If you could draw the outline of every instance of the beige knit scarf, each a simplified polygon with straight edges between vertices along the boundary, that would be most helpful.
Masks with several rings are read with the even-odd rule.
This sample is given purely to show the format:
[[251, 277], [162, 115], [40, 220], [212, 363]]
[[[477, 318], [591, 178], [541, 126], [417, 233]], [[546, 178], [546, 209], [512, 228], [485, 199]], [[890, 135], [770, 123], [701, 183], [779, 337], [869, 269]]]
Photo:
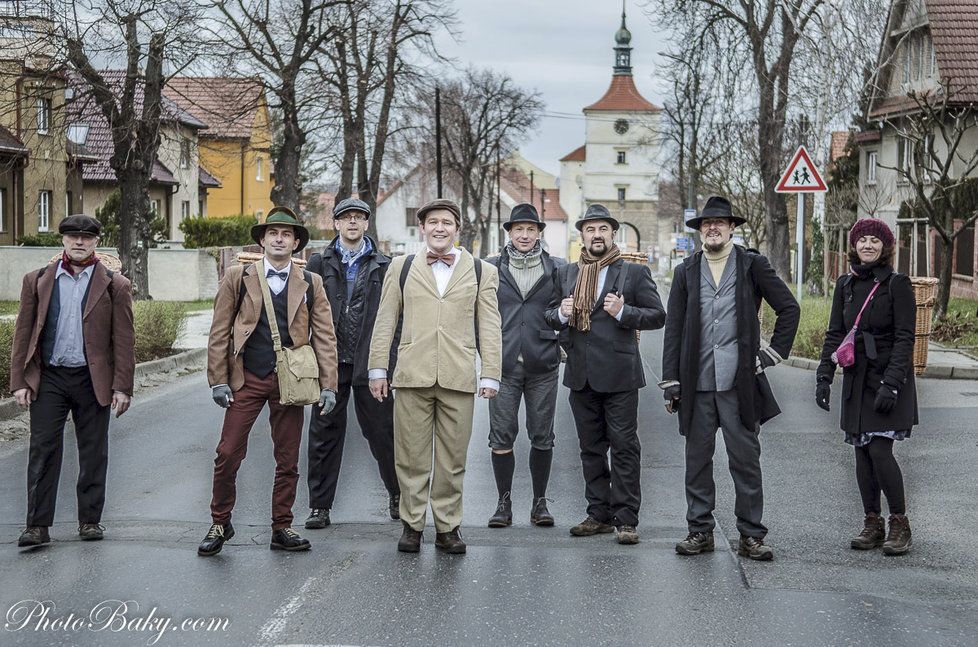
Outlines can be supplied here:
[[578, 263], [579, 270], [573, 295], [574, 300], [573, 311], [569, 319], [569, 325], [587, 333], [590, 329], [590, 315], [597, 298], [596, 292], [599, 274], [602, 269], [612, 264], [620, 258], [621, 252], [615, 243], [603, 256], [593, 257], [586, 248], [582, 250]]

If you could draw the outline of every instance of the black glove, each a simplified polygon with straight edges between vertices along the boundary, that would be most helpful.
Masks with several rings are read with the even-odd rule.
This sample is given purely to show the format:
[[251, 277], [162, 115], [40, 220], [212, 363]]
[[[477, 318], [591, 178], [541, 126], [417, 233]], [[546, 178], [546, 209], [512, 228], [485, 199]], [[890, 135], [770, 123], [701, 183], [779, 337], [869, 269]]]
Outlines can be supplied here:
[[681, 393], [681, 389], [680, 385], [673, 385], [664, 389], [663, 394], [667, 404], [667, 409], [670, 413], [674, 413], [678, 410]]
[[233, 402], [233, 395], [232, 391], [228, 385], [223, 384], [213, 387], [212, 392], [212, 397], [217, 405], [223, 408], [228, 408], [232, 400]]
[[829, 382], [825, 381], [819, 381], [816, 386], [815, 399], [817, 405], [825, 411], [830, 411], [830, 402], [831, 386]]
[[876, 412], [886, 414], [892, 411], [896, 403], [897, 395], [897, 391], [884, 384], [879, 389], [876, 396], [874, 404], [874, 408]]

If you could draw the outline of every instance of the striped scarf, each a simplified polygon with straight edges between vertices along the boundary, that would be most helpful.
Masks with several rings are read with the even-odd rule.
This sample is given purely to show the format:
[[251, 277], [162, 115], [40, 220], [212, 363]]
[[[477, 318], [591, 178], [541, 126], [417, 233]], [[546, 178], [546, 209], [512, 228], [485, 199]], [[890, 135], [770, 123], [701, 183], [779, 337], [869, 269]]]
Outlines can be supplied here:
[[590, 328], [590, 315], [597, 298], [597, 285], [599, 274], [602, 269], [611, 265], [620, 258], [621, 252], [615, 243], [603, 256], [593, 258], [586, 248], [582, 249], [578, 264], [579, 270], [573, 295], [574, 301], [573, 311], [569, 319], [569, 325], [576, 328], [582, 332], [588, 332]]

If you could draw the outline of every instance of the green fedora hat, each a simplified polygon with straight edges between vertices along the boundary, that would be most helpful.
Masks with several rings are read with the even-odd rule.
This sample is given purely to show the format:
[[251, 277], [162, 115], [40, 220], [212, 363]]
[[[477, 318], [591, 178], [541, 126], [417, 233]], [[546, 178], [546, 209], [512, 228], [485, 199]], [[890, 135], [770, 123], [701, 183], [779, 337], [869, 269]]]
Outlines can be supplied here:
[[287, 225], [292, 226], [299, 241], [299, 246], [293, 251], [297, 252], [302, 250], [307, 244], [309, 240], [309, 233], [305, 226], [300, 222], [294, 212], [287, 207], [281, 206], [277, 206], [270, 210], [264, 222], [254, 225], [251, 229], [251, 237], [257, 244], [261, 245], [267, 227], [271, 225]]

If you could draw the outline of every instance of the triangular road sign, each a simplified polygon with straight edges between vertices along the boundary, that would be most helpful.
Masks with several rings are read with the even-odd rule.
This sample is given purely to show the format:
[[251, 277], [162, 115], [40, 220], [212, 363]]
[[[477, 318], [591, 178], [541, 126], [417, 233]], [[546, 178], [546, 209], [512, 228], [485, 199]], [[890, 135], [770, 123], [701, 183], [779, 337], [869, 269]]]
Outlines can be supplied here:
[[827, 192], [827, 186], [811, 159], [804, 146], [799, 146], [787, 169], [781, 178], [776, 188], [776, 192], [782, 193], [801, 192]]

